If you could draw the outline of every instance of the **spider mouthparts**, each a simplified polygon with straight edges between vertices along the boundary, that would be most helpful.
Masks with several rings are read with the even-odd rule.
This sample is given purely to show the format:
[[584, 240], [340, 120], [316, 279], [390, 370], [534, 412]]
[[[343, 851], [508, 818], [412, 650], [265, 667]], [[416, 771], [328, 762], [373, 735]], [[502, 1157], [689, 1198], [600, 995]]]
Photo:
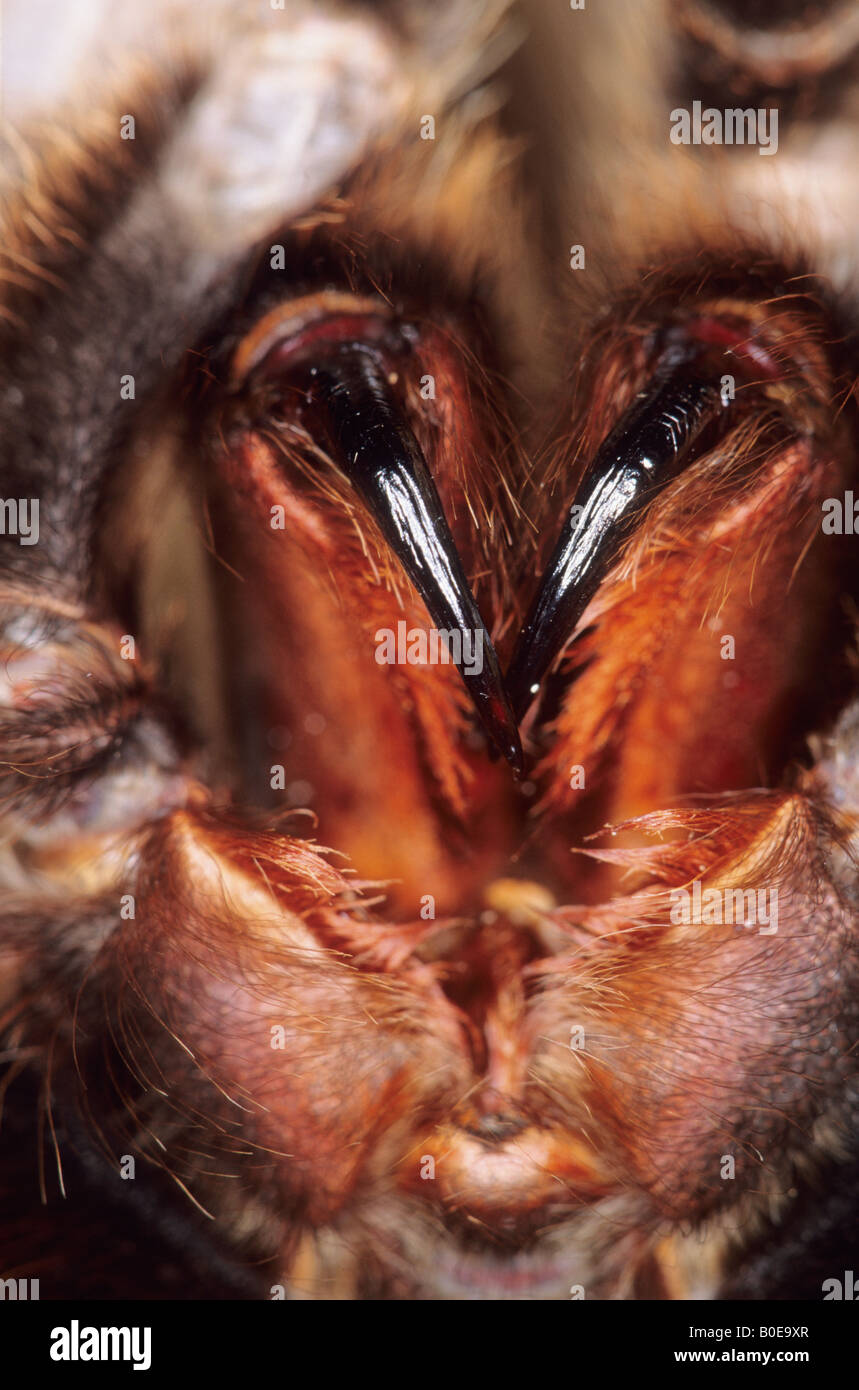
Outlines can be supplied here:
[[518, 639], [507, 677], [508, 691], [517, 720], [521, 720], [537, 695], [544, 676], [570, 640], [583, 613], [618, 554], [632, 526], [657, 493], [679, 473], [702, 430], [725, 408], [716, 381], [689, 374], [688, 364], [660, 376], [655, 386], [638, 396], [602, 444], [585, 472]]
[[[488, 738], [518, 774], [522, 774], [524, 754], [494, 647], [469, 586], [433, 480], [420, 447], [394, 399], [385, 372], [373, 352], [351, 342], [326, 362], [307, 369], [307, 402], [317, 407], [339, 466], [366, 502], [384, 537], [426, 605], [432, 621], [449, 639], [462, 680]], [[467, 660], [465, 653], [479, 654], [480, 660]]]

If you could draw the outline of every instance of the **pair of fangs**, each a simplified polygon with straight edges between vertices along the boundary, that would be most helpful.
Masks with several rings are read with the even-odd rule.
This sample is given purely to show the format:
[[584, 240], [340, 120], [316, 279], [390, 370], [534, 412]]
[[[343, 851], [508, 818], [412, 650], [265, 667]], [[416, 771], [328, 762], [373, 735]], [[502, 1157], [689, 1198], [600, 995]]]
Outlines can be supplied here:
[[304, 386], [340, 467], [363, 498], [439, 629], [481, 635], [484, 654], [482, 671], [467, 671], [459, 661], [460, 674], [490, 742], [520, 775], [525, 764], [518, 726], [538, 693], [544, 677], [569, 642], [586, 607], [617, 556], [626, 535], [652, 498], [680, 472], [702, 433], [727, 406], [716, 381], [689, 352], [666, 351], [647, 390], [640, 393], [599, 448], [582, 479], [521, 630], [506, 677], [502, 675], [498, 659], [466, 577], [430, 471], [415, 436], [392, 400], [384, 371], [372, 351], [352, 341], [329, 364], [310, 367]]

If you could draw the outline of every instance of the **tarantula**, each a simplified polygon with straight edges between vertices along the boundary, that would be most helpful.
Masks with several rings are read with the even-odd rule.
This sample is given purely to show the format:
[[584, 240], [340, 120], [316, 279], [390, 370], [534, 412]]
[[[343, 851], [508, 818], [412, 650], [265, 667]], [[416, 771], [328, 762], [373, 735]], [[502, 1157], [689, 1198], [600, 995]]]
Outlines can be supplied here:
[[[40, 1278], [41, 1297], [256, 1298], [815, 1298], [848, 1258], [857, 1172], [857, 811], [855, 249], [851, 239], [855, 24], [840, 6], [673, 0], [583, 8], [467, 2], [339, 7], [290, 1], [250, 20], [229, 3], [153, 22], [145, 65], [120, 66], [54, 120], [8, 130], [0, 315], [2, 454], [2, 1081], [0, 1275]], [[672, 142], [671, 111], [694, 101], [779, 114], [779, 154]]]

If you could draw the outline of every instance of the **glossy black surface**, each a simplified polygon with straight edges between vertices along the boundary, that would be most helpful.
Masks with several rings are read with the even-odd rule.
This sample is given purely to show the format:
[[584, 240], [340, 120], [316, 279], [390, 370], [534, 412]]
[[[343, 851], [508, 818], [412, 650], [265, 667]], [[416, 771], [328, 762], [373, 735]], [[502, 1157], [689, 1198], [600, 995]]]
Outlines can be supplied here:
[[307, 400], [321, 412], [337, 463], [367, 503], [386, 540], [425, 603], [432, 620], [440, 631], [457, 630], [482, 643], [482, 670], [470, 672], [458, 661], [460, 674], [489, 739], [517, 771], [522, 771], [522, 749], [497, 657], [465, 575], [433, 480], [420, 448], [397, 403], [383, 368], [375, 353], [359, 344], [344, 345], [329, 361], [307, 368]]
[[599, 449], [582, 480], [519, 637], [508, 675], [508, 690], [517, 720], [522, 718], [539, 691], [542, 680], [572, 636], [584, 610], [619, 553], [622, 544], [645, 507], [679, 473], [702, 430], [724, 409], [716, 382], [689, 373], [689, 367], [677, 367], [650, 390], [638, 396]]

